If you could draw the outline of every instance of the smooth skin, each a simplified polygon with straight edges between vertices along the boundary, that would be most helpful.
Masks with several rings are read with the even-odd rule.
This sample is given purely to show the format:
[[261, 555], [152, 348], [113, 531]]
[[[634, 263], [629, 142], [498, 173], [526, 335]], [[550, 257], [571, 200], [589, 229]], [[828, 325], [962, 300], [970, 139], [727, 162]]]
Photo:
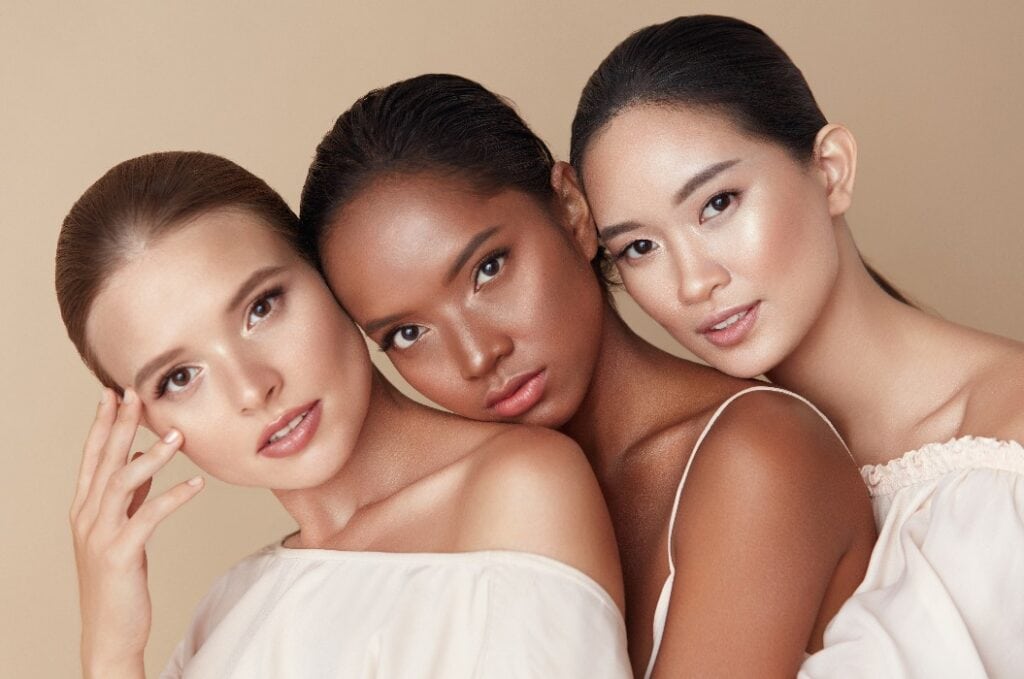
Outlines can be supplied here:
[[[628, 635], [634, 672], [642, 676], [652, 647], [652, 621], [656, 601], [668, 574], [667, 552], [670, 538], [678, 570], [656, 676], [794, 676], [805, 652], [820, 649], [823, 628], [862, 577], [875, 536], [867, 495], [853, 462], [829, 426], [797, 399], [773, 392], [743, 395], [729, 408], [703, 444], [684, 492], [674, 535], [667, 532], [676, 487], [699, 434], [719, 404], [750, 383], [661, 352], [631, 331], [614, 311], [589, 265], [598, 247], [593, 220], [570, 166], [559, 162], [551, 174], [556, 197], [547, 205], [514, 190], [481, 196], [468, 181], [428, 173], [390, 175], [371, 183], [335, 215], [321, 254], [328, 280], [341, 302], [413, 386], [430, 399], [459, 414], [481, 420], [507, 419], [561, 429], [581, 445], [598, 477], [615, 526], [624, 573]], [[542, 396], [526, 411], [506, 419], [489, 406], [489, 396], [540, 370], [545, 377]]]
[[[618, 114], [589, 144], [582, 174], [598, 226], [616, 259], [625, 287], [641, 306], [687, 348], [723, 372], [742, 377], [766, 373], [772, 381], [805, 394], [832, 416], [861, 465], [884, 464], [926, 444], [971, 435], [1018, 441], [1024, 439], [1024, 344], [967, 328], [898, 302], [877, 286], [866, 271], [845, 218], [853, 197], [857, 152], [854, 136], [842, 125], [828, 124], [818, 133], [810, 162], [799, 161], [775, 144], [747, 136], [729, 120], [711, 112], [679, 106], [633, 106]], [[741, 342], [723, 349], [710, 344], [699, 331], [702, 319], [716, 310], [748, 306], [759, 303], [757, 320]], [[706, 177], [685, 201], [677, 201], [680, 189], [699, 177]], [[737, 161], [709, 177], [706, 170]], [[707, 295], [690, 295], [694, 289], [708, 290]]]
[[[83, 672], [86, 677], [143, 677], [143, 654], [152, 616], [147, 586], [145, 544], [158, 525], [203, 488], [201, 476], [177, 485], [159, 496], [144, 500], [151, 479], [180, 449], [205, 472], [232, 483], [270, 488], [298, 524], [298, 531], [285, 541], [286, 547], [405, 552], [524, 551], [556, 559], [589, 575], [622, 607], [622, 585], [612, 529], [596, 482], [576, 444], [546, 429], [473, 422], [417, 404], [393, 388], [372, 367], [357, 329], [338, 307], [317, 272], [252, 215], [235, 209], [209, 212], [156, 241], [140, 244], [132, 258], [114, 273], [96, 299], [87, 323], [87, 338], [100, 363], [124, 390], [121, 403], [106, 389], [86, 441], [71, 518], [81, 594]], [[258, 453], [267, 427], [283, 414], [316, 402], [321, 422], [302, 450], [274, 459]], [[129, 459], [131, 440], [140, 424], [164, 437], [149, 450]]]

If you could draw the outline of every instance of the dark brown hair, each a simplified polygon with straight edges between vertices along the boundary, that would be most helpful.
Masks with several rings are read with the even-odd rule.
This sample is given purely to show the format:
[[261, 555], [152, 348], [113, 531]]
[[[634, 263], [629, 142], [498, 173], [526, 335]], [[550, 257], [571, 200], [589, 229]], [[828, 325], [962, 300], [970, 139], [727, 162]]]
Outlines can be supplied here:
[[263, 181], [237, 164], [218, 156], [199, 152], [162, 152], [137, 157], [118, 164], [93, 183], [75, 203], [62, 224], [56, 251], [55, 282], [60, 312], [69, 336], [86, 364], [106, 387], [118, 388], [96, 359], [86, 340], [86, 322], [93, 303], [111, 275], [141, 247], [183, 226], [201, 215], [217, 209], [238, 208], [248, 211], [298, 250], [298, 219], [285, 201]]
[[[811, 159], [817, 134], [827, 123], [804, 77], [782, 48], [759, 28], [737, 19], [723, 16], [702, 15], [680, 17], [635, 31], [610, 52], [584, 86], [572, 124], [570, 160], [581, 172], [589, 143], [617, 114], [627, 108], [641, 104], [678, 105], [710, 110], [725, 116], [748, 135], [777, 144], [803, 163]], [[865, 262], [866, 269], [876, 283], [892, 297], [909, 305], [910, 301]]]
[[[522, 192], [549, 209], [555, 197], [550, 178], [554, 160], [546, 144], [532, 131], [507, 100], [468, 78], [446, 74], [425, 74], [369, 92], [338, 117], [335, 124], [318, 145], [303, 188], [300, 209], [305, 247], [315, 254], [324, 243], [332, 220], [359, 192], [377, 178], [393, 174], [431, 172], [458, 177], [485, 196], [510, 188]], [[604, 256], [595, 257], [595, 269], [601, 279]]]

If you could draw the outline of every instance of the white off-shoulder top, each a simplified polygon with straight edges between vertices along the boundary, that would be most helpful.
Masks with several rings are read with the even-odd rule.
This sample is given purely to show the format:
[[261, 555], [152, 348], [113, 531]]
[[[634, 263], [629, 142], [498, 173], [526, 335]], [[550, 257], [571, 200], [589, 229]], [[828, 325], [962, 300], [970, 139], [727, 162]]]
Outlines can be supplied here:
[[520, 552], [494, 551], [458, 553], [379, 553], [285, 548], [276, 543], [243, 560], [217, 581], [203, 599], [187, 633], [161, 677], [194, 679], [431, 678], [535, 678], [624, 679], [631, 676], [622, 615], [609, 595], [593, 580], [574, 568], [545, 557]]
[[846, 678], [910, 677], [967, 679], [1024, 677], [1024, 448], [1017, 442], [967, 436], [924, 446], [886, 464], [861, 468], [872, 498], [879, 535], [864, 581], [831, 622], [824, 635], [825, 648], [806, 660], [799, 676], [807, 678], [841, 677]]

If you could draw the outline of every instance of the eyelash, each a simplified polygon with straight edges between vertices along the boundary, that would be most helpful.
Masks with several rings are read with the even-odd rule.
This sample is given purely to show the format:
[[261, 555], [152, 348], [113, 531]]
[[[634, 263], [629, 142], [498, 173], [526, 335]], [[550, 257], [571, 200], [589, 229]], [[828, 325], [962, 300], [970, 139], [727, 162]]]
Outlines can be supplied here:
[[[478, 264], [473, 270], [472, 279], [474, 287], [474, 291], [478, 290], [502, 273], [507, 263], [509, 252], [508, 248], [501, 248], [491, 252], [481, 259]], [[487, 281], [478, 285], [477, 281], [482, 271], [483, 266], [494, 260], [500, 260], [498, 271]]]
[[[728, 190], [719, 192], [712, 196], [702, 207], [699, 215], [700, 223], [703, 223], [710, 219], [714, 218], [728, 210], [740, 196], [740, 191]], [[706, 218], [703, 217], [705, 211], [711, 208], [711, 204], [717, 200], [726, 196], [730, 202], [720, 211], [716, 215]]]
[[[246, 329], [251, 330], [256, 323], [249, 324], [249, 320], [253, 313], [253, 309], [259, 304], [271, 302], [284, 294], [284, 286], [276, 286], [267, 289], [260, 293], [246, 309]], [[158, 399], [166, 395], [172, 377], [180, 372], [199, 369], [194, 366], [183, 366], [179, 365], [171, 368], [160, 377], [154, 389], [154, 397]], [[260, 317], [260, 321], [264, 320], [275, 312], [276, 304], [270, 304], [270, 308], [266, 315]], [[192, 383], [193, 377], [183, 389], [188, 388]]]

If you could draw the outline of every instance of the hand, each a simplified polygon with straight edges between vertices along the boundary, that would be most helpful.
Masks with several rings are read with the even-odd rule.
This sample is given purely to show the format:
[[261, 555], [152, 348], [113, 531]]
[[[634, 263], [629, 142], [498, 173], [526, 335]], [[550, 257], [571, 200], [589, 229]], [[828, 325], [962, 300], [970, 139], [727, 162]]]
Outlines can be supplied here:
[[70, 512], [79, 585], [82, 622], [82, 663], [85, 676], [143, 676], [143, 653], [151, 627], [151, 604], [148, 587], [145, 545], [158, 524], [199, 492], [203, 486], [202, 477], [196, 477], [173, 487], [155, 498], [145, 500], [153, 475], [168, 462], [182, 444], [181, 433], [171, 430], [145, 453], [136, 453], [129, 462], [128, 451], [140, 423], [141, 407], [137, 394], [128, 388], [119, 407], [112, 390], [106, 389], [85, 443], [76, 492]]

